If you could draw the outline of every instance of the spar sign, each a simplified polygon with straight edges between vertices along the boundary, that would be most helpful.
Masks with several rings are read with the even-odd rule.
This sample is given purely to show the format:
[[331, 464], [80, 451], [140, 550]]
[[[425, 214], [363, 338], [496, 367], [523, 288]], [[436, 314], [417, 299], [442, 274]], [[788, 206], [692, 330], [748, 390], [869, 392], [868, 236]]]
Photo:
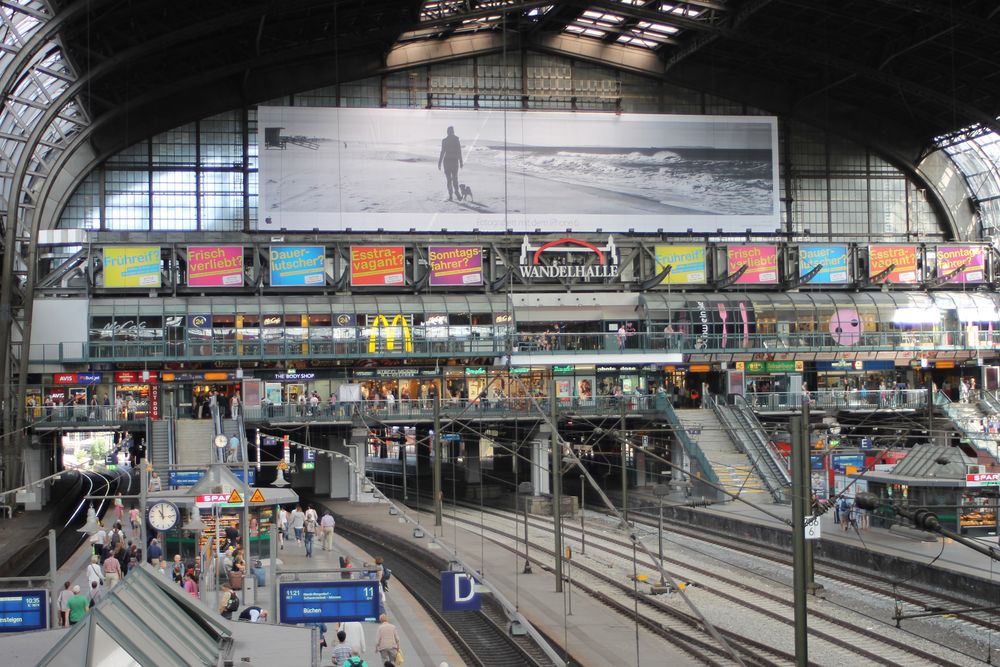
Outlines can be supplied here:
[[966, 475], [966, 487], [977, 487], [1000, 486], [1000, 473], [973, 473]]

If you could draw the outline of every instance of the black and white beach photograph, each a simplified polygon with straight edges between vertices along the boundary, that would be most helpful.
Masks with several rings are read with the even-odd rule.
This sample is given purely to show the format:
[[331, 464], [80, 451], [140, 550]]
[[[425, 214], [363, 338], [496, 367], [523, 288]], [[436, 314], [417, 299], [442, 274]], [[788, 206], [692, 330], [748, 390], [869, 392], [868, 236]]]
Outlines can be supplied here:
[[352, 229], [484, 231], [597, 231], [716, 229], [773, 231], [778, 224], [776, 123], [773, 117], [584, 114], [508, 111], [411, 110], [261, 107], [258, 113], [260, 169], [259, 229]]

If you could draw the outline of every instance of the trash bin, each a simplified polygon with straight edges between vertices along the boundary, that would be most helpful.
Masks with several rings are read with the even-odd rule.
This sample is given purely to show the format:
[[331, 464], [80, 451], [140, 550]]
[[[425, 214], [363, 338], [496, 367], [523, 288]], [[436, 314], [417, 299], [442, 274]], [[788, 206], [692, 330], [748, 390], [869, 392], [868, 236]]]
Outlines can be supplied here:
[[237, 590], [242, 590], [243, 586], [244, 574], [240, 572], [231, 571], [228, 576], [229, 580], [229, 584], [232, 589]]
[[264, 587], [266, 580], [264, 567], [260, 561], [256, 561], [251, 569], [252, 574], [256, 580], [256, 585], [259, 587]]

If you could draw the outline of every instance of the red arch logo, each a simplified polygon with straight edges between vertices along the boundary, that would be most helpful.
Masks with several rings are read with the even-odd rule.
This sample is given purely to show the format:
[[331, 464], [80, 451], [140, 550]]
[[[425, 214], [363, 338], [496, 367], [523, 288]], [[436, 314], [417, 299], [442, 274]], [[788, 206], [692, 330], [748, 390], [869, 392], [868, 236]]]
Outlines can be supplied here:
[[553, 247], [561, 245], [575, 245], [586, 248], [597, 254], [601, 264], [605, 264], [605, 256], [603, 251], [594, 245], [583, 240], [572, 238], [564, 238], [552, 241], [543, 245], [536, 250], [533, 256], [532, 264], [538, 264], [540, 259], [540, 255], [545, 251]]

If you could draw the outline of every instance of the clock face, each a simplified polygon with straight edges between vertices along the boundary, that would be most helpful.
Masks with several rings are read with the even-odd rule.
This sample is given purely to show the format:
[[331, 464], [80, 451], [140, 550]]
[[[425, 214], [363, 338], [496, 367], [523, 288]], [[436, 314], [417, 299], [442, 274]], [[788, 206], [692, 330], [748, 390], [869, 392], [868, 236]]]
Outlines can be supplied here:
[[158, 531], [164, 531], [172, 529], [177, 523], [179, 516], [177, 507], [171, 503], [161, 501], [153, 504], [149, 507], [148, 512], [149, 523]]

